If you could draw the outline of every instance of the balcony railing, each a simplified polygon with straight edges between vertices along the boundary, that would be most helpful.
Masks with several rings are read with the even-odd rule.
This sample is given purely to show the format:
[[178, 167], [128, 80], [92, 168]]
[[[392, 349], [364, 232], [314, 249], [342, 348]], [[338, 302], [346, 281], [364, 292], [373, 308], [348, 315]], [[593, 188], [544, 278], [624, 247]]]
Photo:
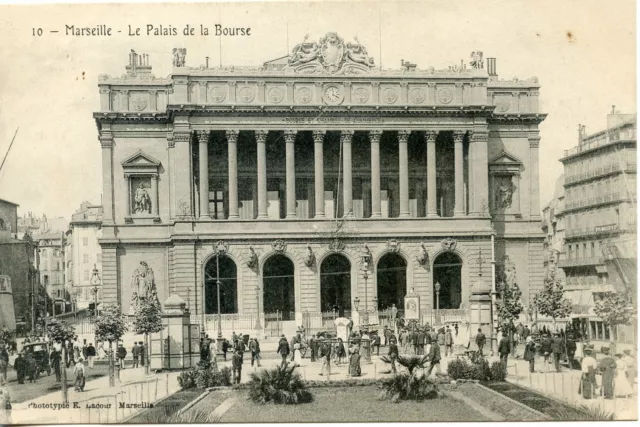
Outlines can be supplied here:
[[599, 236], [621, 232], [637, 232], [637, 225], [634, 223], [628, 223], [622, 227], [617, 224], [611, 224], [605, 225], [584, 227], [567, 229], [565, 232], [565, 238], [574, 238], [586, 236]]
[[591, 257], [590, 258], [570, 259], [564, 259], [559, 261], [558, 266], [560, 268], [574, 267], [581, 266], [589, 266], [600, 265], [604, 264], [604, 257]]
[[583, 198], [571, 201], [565, 204], [565, 211], [571, 210], [608, 203], [616, 202], [620, 201], [631, 200], [635, 201], [636, 198], [635, 193], [632, 193], [627, 195], [624, 193], [616, 192], [588, 198]]
[[637, 170], [637, 166], [636, 162], [624, 162], [621, 164], [614, 164], [601, 167], [597, 168], [593, 170], [581, 173], [568, 176], [565, 179], [565, 184], [571, 184], [590, 179], [608, 175], [622, 170], [630, 172], [634, 172]]
[[619, 141], [629, 140], [630, 141], [635, 140], [635, 129], [632, 135], [624, 135], [623, 139], [617, 133], [611, 134], [604, 134], [600, 137], [591, 139], [573, 148], [568, 150], [564, 150], [564, 156], [567, 157], [599, 147], [604, 146], [615, 143]]

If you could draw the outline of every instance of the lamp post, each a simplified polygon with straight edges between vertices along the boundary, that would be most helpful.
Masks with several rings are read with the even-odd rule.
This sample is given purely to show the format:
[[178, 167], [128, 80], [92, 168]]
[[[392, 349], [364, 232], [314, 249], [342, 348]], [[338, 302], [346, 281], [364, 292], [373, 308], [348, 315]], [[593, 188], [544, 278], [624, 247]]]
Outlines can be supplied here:
[[260, 308], [259, 297], [260, 287], [256, 285], [256, 296], [257, 308], [257, 312], [256, 323], [254, 329], [258, 330], [258, 331], [262, 328], [260, 320]]
[[98, 317], [98, 296], [99, 286], [101, 282], [97, 268], [95, 263], [93, 268], [91, 280], [90, 282], [93, 287], [94, 301], [94, 317]]
[[354, 306], [356, 311], [359, 315], [359, 324], [363, 324], [362, 323], [360, 320], [360, 315], [359, 308], [360, 300], [358, 296], [357, 295], [354, 299]]
[[436, 314], [435, 325], [439, 325], [441, 324], [439, 314], [439, 294], [441, 287], [441, 286], [438, 280], [435, 284], [434, 286], [436, 294]]
[[377, 296], [374, 296], [372, 300], [374, 307], [372, 308], [374, 308], [373, 312], [374, 312], [377, 319], [379, 325], [379, 320], [378, 305], [378, 301]]
[[222, 352], [222, 342], [221, 319], [220, 294], [220, 288], [221, 284], [219, 270], [219, 258], [221, 250], [218, 246], [216, 249], [216, 276], [217, 298], [217, 315], [218, 319], [217, 324], [217, 351], [218, 353]]
[[529, 323], [532, 323], [533, 319], [533, 307], [531, 305], [528, 307], [527, 314], [528, 312]]
[[367, 282], [368, 278], [368, 273], [370, 262], [370, 253], [368, 248], [365, 244], [364, 249], [364, 253], [362, 256], [361, 261], [363, 269], [363, 274], [365, 287], [364, 308], [364, 312], [362, 324], [368, 326], [369, 322], [368, 313], [368, 286]]

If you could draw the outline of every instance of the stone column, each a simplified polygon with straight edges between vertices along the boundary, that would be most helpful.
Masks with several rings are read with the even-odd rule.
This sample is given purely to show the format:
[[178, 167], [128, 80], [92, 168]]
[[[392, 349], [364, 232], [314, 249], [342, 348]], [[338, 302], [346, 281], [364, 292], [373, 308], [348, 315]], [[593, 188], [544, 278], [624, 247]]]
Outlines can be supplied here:
[[295, 139], [297, 134], [297, 130], [285, 130], [284, 135], [286, 146], [286, 218], [296, 218], [296, 198], [295, 175]]
[[199, 219], [204, 220], [211, 219], [209, 215], [209, 185], [208, 162], [208, 149], [209, 131], [201, 131], [197, 134], [199, 142], [199, 202], [200, 210]]
[[159, 207], [158, 180], [159, 176], [155, 174], [151, 176], [151, 191], [153, 199], [152, 204], [152, 214], [155, 218], [159, 216]]
[[474, 131], [470, 148], [470, 159], [469, 163], [472, 170], [469, 175], [470, 177], [470, 200], [472, 200], [472, 208], [471, 212], [477, 215], [489, 215], [489, 197], [488, 193], [489, 189], [488, 174], [488, 132], [478, 132]]
[[437, 132], [433, 131], [426, 131], [425, 136], [427, 144], [427, 217], [437, 217], [436, 178], [436, 142]]
[[465, 132], [461, 131], [454, 131], [453, 135], [454, 141], [454, 161], [455, 181], [454, 179], [455, 187], [455, 201], [454, 216], [464, 216], [464, 186], [463, 163], [463, 140]]
[[193, 201], [193, 188], [194, 180], [192, 162], [191, 133], [186, 126], [180, 126], [179, 130], [174, 128], [175, 160], [175, 203], [177, 216], [184, 218], [195, 216], [194, 208], [195, 204]]
[[239, 132], [238, 130], [227, 130], [226, 135], [228, 143], [228, 168], [229, 190], [229, 219], [235, 219], [239, 218], [238, 207], [238, 191], [237, 146], [237, 140]]
[[380, 166], [380, 140], [382, 132], [381, 130], [373, 130], [369, 132], [369, 136], [371, 144], [371, 195], [372, 211], [371, 218], [381, 218], [381, 201]]
[[531, 172], [530, 177], [530, 217], [535, 218], [540, 218], [539, 183], [539, 150], [540, 136], [538, 131], [534, 132], [529, 132], [528, 138], [530, 147], [529, 151], [530, 157], [530, 168]]
[[268, 218], [267, 209], [267, 182], [266, 159], [266, 147], [265, 143], [267, 137], [268, 131], [264, 130], [257, 130], [255, 134], [257, 145], [257, 169], [258, 191], [258, 219], [264, 219]]
[[314, 148], [315, 188], [315, 218], [325, 218], [324, 185], [324, 177], [323, 168], [324, 164], [323, 155], [323, 143], [325, 132], [324, 130], [313, 130]]
[[168, 169], [169, 191], [168, 198], [167, 202], [169, 210], [169, 218], [174, 219], [176, 215], [175, 200], [175, 142], [174, 137], [172, 132], [168, 132], [167, 135], [168, 161]]
[[408, 153], [407, 142], [410, 132], [411, 131], [398, 131], [399, 149], [399, 182], [400, 204], [400, 212], [399, 217], [410, 217], [409, 202], [409, 193], [408, 170]]
[[353, 182], [352, 173], [352, 147], [351, 145], [353, 133], [352, 129], [346, 131], [342, 131], [340, 138], [343, 149], [343, 215], [353, 216], [353, 207], [352, 186]]
[[[113, 158], [112, 153], [113, 141], [113, 137], [110, 131], [105, 132], [101, 131], [99, 135], [99, 140], [101, 145], [102, 155], [103, 208], [103, 222], [109, 224], [114, 224], [113, 199], [113, 184], [112, 180], [113, 172]], [[129, 199], [126, 204], [130, 204]]]

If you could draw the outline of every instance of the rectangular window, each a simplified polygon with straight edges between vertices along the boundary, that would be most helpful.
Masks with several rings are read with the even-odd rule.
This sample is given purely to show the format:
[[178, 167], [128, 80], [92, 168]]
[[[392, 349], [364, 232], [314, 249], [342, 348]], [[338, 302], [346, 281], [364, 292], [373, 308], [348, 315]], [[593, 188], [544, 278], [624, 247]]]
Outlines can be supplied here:
[[83, 254], [83, 263], [85, 264], [89, 263], [89, 254]]
[[217, 219], [225, 219], [224, 204], [224, 191], [209, 191], [209, 209], [211, 217]]
[[83, 237], [82, 242], [83, 240], [83, 246], [88, 246], [88, 237]]
[[87, 281], [89, 280], [89, 270], [84, 270], [84, 280]]

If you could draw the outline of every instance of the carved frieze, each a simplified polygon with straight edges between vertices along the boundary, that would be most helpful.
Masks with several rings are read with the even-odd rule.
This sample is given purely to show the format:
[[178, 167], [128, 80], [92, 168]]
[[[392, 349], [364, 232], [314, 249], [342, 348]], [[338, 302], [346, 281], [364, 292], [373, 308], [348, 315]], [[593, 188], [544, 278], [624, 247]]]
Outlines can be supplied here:
[[247, 267], [251, 269], [256, 269], [258, 265], [258, 257], [253, 247], [251, 246], [250, 245], [249, 250], [250, 252], [246, 262]]
[[284, 91], [282, 88], [278, 87], [273, 87], [269, 89], [267, 93], [267, 97], [268, 101], [272, 103], [277, 104], [283, 101], [284, 97]]
[[130, 102], [131, 107], [135, 111], [142, 111], [146, 109], [147, 107], [147, 100], [148, 94], [136, 93], [131, 95]]
[[280, 239], [276, 240], [272, 243], [272, 248], [277, 252], [284, 252], [286, 249], [286, 244], [284, 240]]
[[452, 102], [453, 98], [453, 93], [452, 89], [448, 88], [442, 88], [438, 90], [437, 95], [437, 99], [439, 103], [444, 104], [448, 104]]
[[248, 86], [243, 86], [239, 88], [238, 93], [238, 98], [241, 102], [246, 103], [251, 103], [255, 99], [256, 91], [254, 87]]
[[396, 253], [400, 251], [400, 244], [397, 239], [388, 239], [386, 243], [387, 249], [392, 252]]
[[210, 99], [212, 102], [217, 103], [221, 103], [225, 100], [227, 93], [227, 88], [223, 86], [217, 85], [211, 87], [209, 91]]
[[410, 99], [412, 103], [417, 104], [423, 104], [426, 99], [426, 92], [423, 88], [417, 87], [419, 88], [414, 88], [410, 90]]
[[304, 104], [306, 104], [310, 102], [312, 98], [312, 90], [306, 87], [301, 87], [303, 88], [298, 89], [296, 93], [296, 98], [297, 102]]
[[423, 266], [428, 266], [429, 264], [429, 257], [428, 252], [425, 246], [424, 241], [423, 243], [422, 241], [420, 250], [419, 250], [416, 258], [419, 264]]
[[217, 241], [213, 246], [213, 252], [219, 255], [223, 255], [226, 254], [229, 250], [229, 245], [225, 241], [219, 240], [221, 241]]
[[305, 264], [307, 267], [311, 267], [314, 265], [315, 261], [316, 258], [310, 245], [308, 245], [307, 248], [307, 253], [304, 260]]
[[370, 90], [364, 87], [356, 87], [353, 91], [353, 93], [352, 100], [358, 103], [362, 104], [367, 103], [370, 97]]
[[457, 245], [457, 241], [455, 239], [451, 238], [446, 238], [442, 240], [441, 241], [441, 245], [444, 250], [449, 251], [454, 251]]
[[329, 245], [329, 249], [334, 252], [339, 252], [343, 250], [344, 250], [345, 246], [343, 242], [338, 239], [333, 239]]
[[381, 97], [384, 102], [388, 104], [392, 104], [396, 102], [398, 99], [398, 94], [397, 89], [393, 88], [385, 88], [382, 92], [382, 97]]

